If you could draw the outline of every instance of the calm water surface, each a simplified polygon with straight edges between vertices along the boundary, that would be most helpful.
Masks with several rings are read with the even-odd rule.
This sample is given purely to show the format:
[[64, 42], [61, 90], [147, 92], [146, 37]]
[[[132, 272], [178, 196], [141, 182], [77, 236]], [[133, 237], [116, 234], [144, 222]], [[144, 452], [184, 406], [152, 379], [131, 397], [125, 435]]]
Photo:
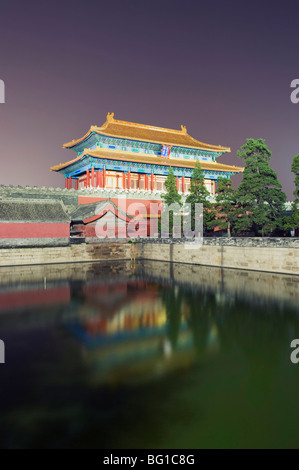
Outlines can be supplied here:
[[155, 448], [299, 447], [299, 366], [290, 362], [290, 342], [299, 336], [299, 277], [152, 262], [136, 264], [124, 262], [12, 268], [0, 268], [0, 339], [4, 340], [6, 349], [6, 364], [0, 364], [0, 447], [7, 448]]

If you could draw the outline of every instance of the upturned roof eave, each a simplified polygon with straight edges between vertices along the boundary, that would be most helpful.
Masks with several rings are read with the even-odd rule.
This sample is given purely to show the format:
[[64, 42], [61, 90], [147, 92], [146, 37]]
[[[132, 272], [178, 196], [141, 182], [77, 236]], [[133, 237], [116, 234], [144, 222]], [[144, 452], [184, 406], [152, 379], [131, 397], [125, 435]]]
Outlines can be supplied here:
[[[82, 142], [89, 137], [92, 133], [96, 133], [100, 135], [108, 136], [114, 138], [120, 138], [130, 140], [153, 143], [164, 145], [162, 144], [190, 149], [226, 153], [231, 152], [231, 148], [207, 144], [203, 142], [198, 141], [188, 134], [186, 129], [183, 125], [181, 130], [170, 129], [159, 127], [124, 121], [116, 120], [113, 118], [113, 114], [108, 113], [106, 121], [101, 127], [95, 126], [91, 126], [88, 132], [82, 137], [78, 139], [74, 139], [70, 142], [63, 144], [63, 148], [71, 149]], [[148, 131], [163, 132], [169, 135], [169, 139], [165, 138], [159, 140], [157, 139], [146, 139], [133, 136], [123, 135], [116, 135], [108, 131], [110, 123], [125, 127], [129, 127], [137, 129], [142, 129]], [[186, 136], [191, 140], [190, 144], [178, 143], [171, 141], [171, 135], [180, 136]]]

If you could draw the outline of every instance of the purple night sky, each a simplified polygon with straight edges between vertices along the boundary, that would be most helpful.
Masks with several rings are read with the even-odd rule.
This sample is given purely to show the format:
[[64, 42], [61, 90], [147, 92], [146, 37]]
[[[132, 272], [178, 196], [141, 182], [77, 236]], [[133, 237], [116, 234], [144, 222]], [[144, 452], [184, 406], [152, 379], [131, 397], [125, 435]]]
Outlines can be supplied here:
[[[217, 161], [242, 166], [242, 162], [236, 157], [236, 152], [248, 137], [263, 137], [272, 152], [272, 166], [277, 172], [288, 198], [292, 197], [294, 177], [290, 169], [293, 156], [299, 153], [299, 135], [298, 130], [299, 104], [291, 104], [290, 97], [292, 80], [299, 77], [299, 5], [297, 0], [276, 2], [265, 0], [238, 1], [222, 0], [196, 1], [89, 1], [17, 1], [0, 3], [0, 79], [4, 80], [6, 88], [6, 104], [0, 104], [1, 184], [64, 187], [63, 176], [49, 172], [50, 166], [72, 159], [76, 153], [62, 149], [62, 144], [84, 135], [91, 125], [103, 125], [108, 111], [114, 112], [117, 119], [179, 129], [181, 124], [186, 125], [189, 134], [203, 142], [231, 147], [232, 153], [222, 157]], [[233, 181], [241, 181], [238, 175]]]

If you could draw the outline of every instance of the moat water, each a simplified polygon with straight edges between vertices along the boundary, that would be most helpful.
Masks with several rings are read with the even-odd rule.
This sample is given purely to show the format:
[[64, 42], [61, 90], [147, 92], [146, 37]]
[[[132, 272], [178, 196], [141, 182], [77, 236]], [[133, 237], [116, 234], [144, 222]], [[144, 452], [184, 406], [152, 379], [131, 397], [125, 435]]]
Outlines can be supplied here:
[[16, 268], [0, 268], [0, 337], [5, 343], [5, 364], [0, 364], [0, 448], [187, 448], [299, 447], [299, 365], [291, 362], [291, 341], [299, 336], [299, 276], [292, 276], [153, 262], [113, 262], [108, 265], [103, 263], [43, 266]]

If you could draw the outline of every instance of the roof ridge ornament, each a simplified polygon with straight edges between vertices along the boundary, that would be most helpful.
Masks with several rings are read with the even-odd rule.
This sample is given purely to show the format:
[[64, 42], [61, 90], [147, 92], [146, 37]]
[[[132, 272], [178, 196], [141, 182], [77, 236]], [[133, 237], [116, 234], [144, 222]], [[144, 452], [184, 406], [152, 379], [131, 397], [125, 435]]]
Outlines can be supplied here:
[[109, 111], [106, 118], [108, 122], [113, 122], [114, 120], [114, 113], [112, 112], [111, 114]]
[[183, 134], [187, 134], [187, 130], [186, 126], [182, 125], [181, 126], [181, 131]]

